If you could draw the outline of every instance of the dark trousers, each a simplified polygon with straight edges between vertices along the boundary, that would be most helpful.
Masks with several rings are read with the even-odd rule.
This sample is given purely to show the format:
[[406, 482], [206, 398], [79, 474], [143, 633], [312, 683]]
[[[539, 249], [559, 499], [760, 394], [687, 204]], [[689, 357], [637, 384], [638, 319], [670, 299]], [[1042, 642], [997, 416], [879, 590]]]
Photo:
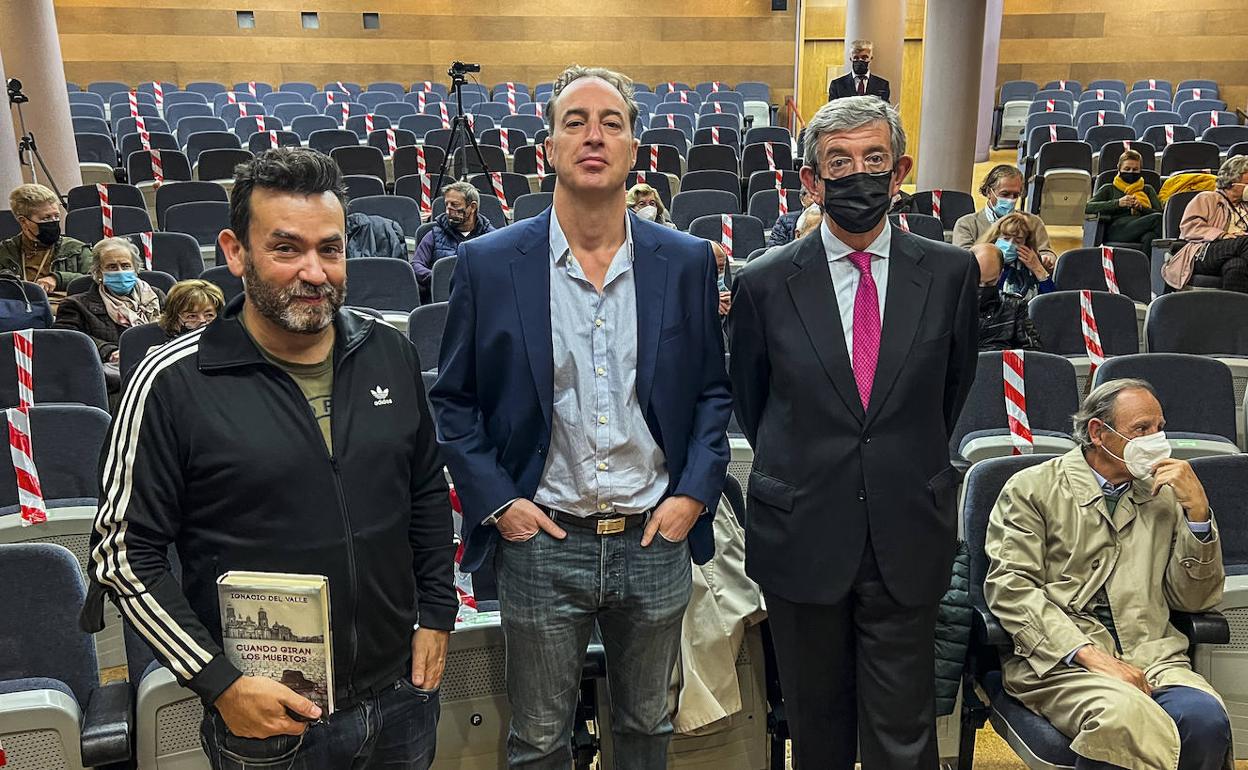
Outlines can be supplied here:
[[1151, 253], [1151, 245], [1153, 240], [1161, 238], [1163, 224], [1162, 215], [1159, 211], [1136, 216], [1121, 215], [1111, 220], [1106, 231], [1105, 240], [1110, 242], [1123, 243], [1140, 243], [1143, 251], [1146, 255]]
[[302, 736], [281, 735], [263, 739], [242, 738], [230, 733], [216, 709], [207, 709], [201, 727], [201, 743], [214, 770], [246, 770], [259, 767], [275, 767], [287, 770], [367, 770], [374, 768], [402, 768], [406, 770], [427, 770], [433, 762], [440, 705], [437, 691], [426, 691], [415, 687], [406, 675], [379, 694], [365, 698], [346, 708], [341, 708], [324, 721], [310, 724]]
[[1210, 242], [1205, 248], [1203, 254], [1194, 262], [1193, 269], [1196, 274], [1217, 276], [1222, 279], [1222, 288], [1226, 290], [1248, 293], [1248, 236], [1241, 236], [1234, 238], [1226, 238]]
[[934, 695], [934, 635], [938, 604], [915, 608], [898, 605], [885, 588], [871, 546], [868, 542], [852, 589], [842, 601], [833, 605], [797, 604], [764, 591], [793, 747], [793, 766], [798, 770], [852, 770], [859, 747], [863, 770], [934, 770], [938, 766]]
[[[1230, 747], [1231, 731], [1229, 720], [1221, 704], [1209, 694], [1195, 688], [1176, 686], [1153, 691], [1153, 698], [1174, 720], [1178, 728], [1181, 745], [1178, 770], [1222, 770]], [[1081, 757], [1076, 763], [1076, 770], [1114, 770], [1117, 766]]]

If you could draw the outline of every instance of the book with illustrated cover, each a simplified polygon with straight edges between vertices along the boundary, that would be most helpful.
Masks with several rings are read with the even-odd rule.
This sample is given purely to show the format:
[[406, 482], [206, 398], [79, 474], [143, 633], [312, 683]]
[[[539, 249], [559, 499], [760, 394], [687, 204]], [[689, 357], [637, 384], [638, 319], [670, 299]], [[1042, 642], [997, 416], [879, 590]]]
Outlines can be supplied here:
[[243, 571], [229, 571], [217, 579], [224, 655], [245, 675], [266, 677], [277, 681], [317, 704], [327, 716], [334, 711], [334, 685], [328, 580], [325, 576]]

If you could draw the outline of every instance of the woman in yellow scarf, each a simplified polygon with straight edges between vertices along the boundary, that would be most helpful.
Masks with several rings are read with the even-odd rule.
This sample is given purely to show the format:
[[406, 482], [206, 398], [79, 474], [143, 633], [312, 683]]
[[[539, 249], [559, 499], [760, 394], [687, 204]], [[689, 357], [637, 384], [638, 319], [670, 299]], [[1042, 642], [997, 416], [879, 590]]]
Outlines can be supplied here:
[[1151, 253], [1151, 242], [1161, 236], [1163, 208], [1153, 187], [1144, 183], [1142, 176], [1142, 156], [1135, 150], [1125, 149], [1119, 159], [1117, 174], [1111, 183], [1102, 185], [1089, 200], [1085, 210], [1088, 215], [1095, 215], [1108, 224], [1104, 240], [1108, 244], [1129, 244], [1140, 249], [1147, 255]]

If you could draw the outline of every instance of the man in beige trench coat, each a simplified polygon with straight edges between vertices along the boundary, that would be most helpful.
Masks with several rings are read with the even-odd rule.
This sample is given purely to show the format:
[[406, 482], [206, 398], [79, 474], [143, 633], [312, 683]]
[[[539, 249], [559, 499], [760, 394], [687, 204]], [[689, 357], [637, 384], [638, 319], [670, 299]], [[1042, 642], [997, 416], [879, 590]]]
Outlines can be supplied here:
[[1222, 702], [1207, 682], [1189, 667], [1187, 639], [1169, 623], [1170, 609], [1194, 612], [1209, 609], [1221, 600], [1224, 577], [1219, 537], [1205, 493], [1188, 463], [1170, 458], [1161, 407], [1150, 385], [1140, 380], [1116, 380], [1092, 390], [1074, 419], [1074, 435], [1080, 446], [1065, 455], [1016, 474], [1005, 486], [990, 517], [985, 548], [991, 564], [984, 587], [988, 606], [1015, 640], [1014, 650], [1002, 660], [1006, 691], [1072, 738], [1072, 750], [1082, 757], [1076, 768], [1138, 768], [1142, 770], [1220, 770], [1231, 767], [1229, 722]]

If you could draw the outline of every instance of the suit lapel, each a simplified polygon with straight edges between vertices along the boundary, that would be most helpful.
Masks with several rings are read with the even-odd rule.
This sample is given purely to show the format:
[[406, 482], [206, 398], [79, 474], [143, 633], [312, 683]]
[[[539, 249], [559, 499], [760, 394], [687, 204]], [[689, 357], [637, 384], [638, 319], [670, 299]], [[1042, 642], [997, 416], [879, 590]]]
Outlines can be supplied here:
[[878, 413], [908, 356], [924, 309], [932, 275], [919, 265], [924, 253], [911, 237], [894, 227], [892, 234], [880, 350], [866, 420], [868, 425]]
[[864, 415], [845, 341], [835, 290], [832, 283], [822, 239], [816, 234], [803, 239], [794, 257], [798, 269], [786, 281], [799, 318], [825, 372], [852, 415], [861, 423]]
[[531, 230], [518, 240], [518, 252], [510, 263], [517, 308], [520, 317], [525, 348], [546, 426], [550, 429], [552, 418], [553, 388], [553, 349], [550, 310], [550, 243], [549, 238], [550, 209], [528, 221], [526, 225]]
[[661, 243], [649, 232], [651, 228], [634, 219], [632, 223], [633, 241], [633, 266], [637, 313], [637, 332], [638, 350], [636, 386], [639, 402], [644, 414], [648, 409], [653, 388], [657, 359], [659, 340], [664, 320], [663, 315], [668, 282], [669, 261], [660, 253]]

